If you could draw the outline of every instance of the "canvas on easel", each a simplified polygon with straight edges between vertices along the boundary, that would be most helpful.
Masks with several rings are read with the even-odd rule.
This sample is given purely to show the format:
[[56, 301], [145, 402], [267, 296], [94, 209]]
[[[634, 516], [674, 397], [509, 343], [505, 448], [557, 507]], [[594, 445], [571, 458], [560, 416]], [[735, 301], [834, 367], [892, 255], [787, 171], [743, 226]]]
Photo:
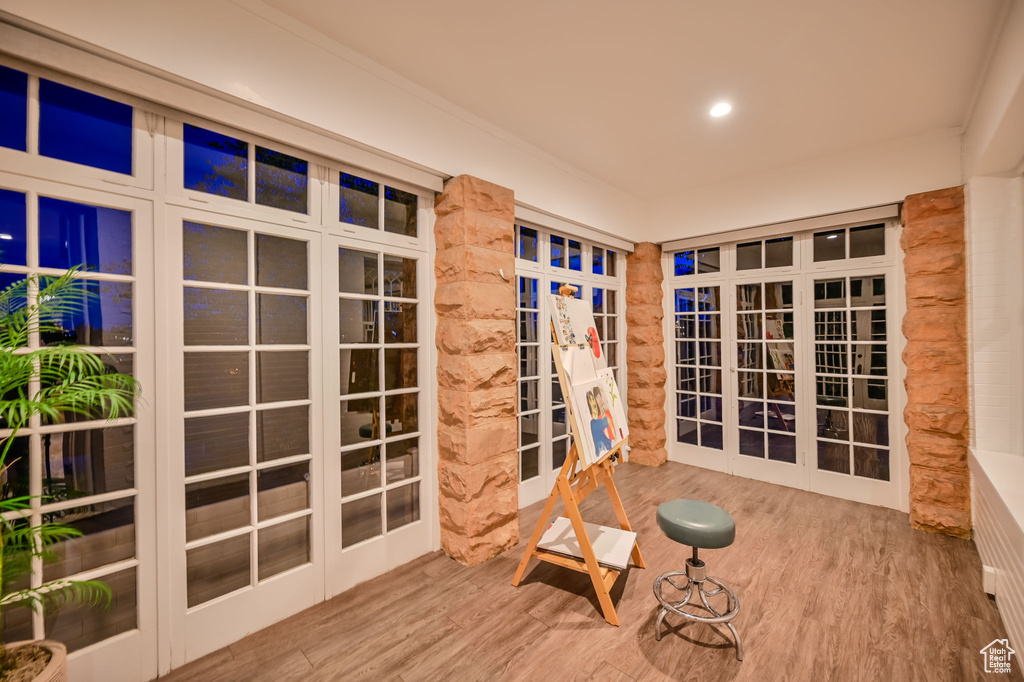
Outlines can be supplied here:
[[[518, 587], [532, 558], [589, 574], [607, 623], [618, 626], [619, 622], [610, 594], [611, 587], [629, 564], [644, 568], [644, 562], [613, 479], [615, 468], [613, 459], [628, 443], [624, 412], [613, 373], [597, 364], [601, 355], [596, 332], [587, 344], [589, 366], [578, 357], [578, 343], [559, 344], [559, 327], [566, 340], [577, 340], [575, 324], [588, 325], [587, 314], [592, 321], [592, 312], [569, 316], [566, 312], [579, 307], [574, 305], [552, 306], [553, 356], [563, 394], [567, 396], [567, 414], [573, 442], [511, 583]], [[620, 528], [615, 528], [585, 524], [578, 504], [602, 485], [606, 489]], [[564, 503], [565, 515], [550, 525], [548, 520], [558, 500]], [[565, 302], [572, 302], [573, 287], [563, 287], [558, 298]], [[571, 383], [568, 369], [577, 377], [578, 383]]]
[[556, 343], [560, 346], [568, 346], [585, 345], [593, 356], [596, 368], [601, 369], [607, 367], [607, 361], [603, 353], [592, 306], [583, 300], [552, 294], [549, 299], [549, 304]]

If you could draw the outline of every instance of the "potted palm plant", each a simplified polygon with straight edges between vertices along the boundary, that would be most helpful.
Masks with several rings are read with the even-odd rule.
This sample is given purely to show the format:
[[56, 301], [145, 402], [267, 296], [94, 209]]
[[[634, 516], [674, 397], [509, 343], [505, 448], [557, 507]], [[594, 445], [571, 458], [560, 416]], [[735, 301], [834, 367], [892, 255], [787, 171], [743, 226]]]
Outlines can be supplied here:
[[[132, 376], [110, 372], [100, 355], [69, 341], [63, 323], [87, 306], [90, 295], [75, 268], [60, 277], [32, 275], [0, 291], [0, 483], [0, 613], [12, 607], [27, 607], [40, 612], [70, 604], [99, 606], [110, 602], [110, 590], [100, 581], [56, 580], [38, 587], [25, 586], [33, 559], [52, 560], [55, 544], [82, 534], [76, 528], [44, 518], [42, 523], [33, 525], [28, 517], [33, 497], [10, 483], [8, 468], [15, 462], [10, 459], [14, 440], [35, 416], [55, 424], [72, 415], [88, 419], [114, 419], [132, 414], [140, 388]], [[0, 680], [66, 680], [66, 653], [63, 644], [46, 640], [0, 644]]]

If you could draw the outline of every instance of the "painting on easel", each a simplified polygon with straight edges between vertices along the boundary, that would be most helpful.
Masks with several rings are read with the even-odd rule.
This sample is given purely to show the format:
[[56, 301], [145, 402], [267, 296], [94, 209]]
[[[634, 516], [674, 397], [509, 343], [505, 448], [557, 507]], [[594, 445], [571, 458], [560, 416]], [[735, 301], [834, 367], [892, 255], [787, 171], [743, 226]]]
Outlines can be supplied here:
[[586, 301], [552, 294], [550, 298], [550, 307], [556, 340], [559, 345], [585, 345], [590, 349], [596, 368], [602, 369], [607, 367], [607, 361], [603, 354], [592, 307]]
[[617, 423], [612, 411], [612, 399], [606, 380], [600, 378], [571, 386], [573, 406], [581, 433], [579, 446], [584, 464], [589, 465], [595, 463], [613, 449], [615, 445], [624, 439], [618, 434], [626, 425], [621, 421]]

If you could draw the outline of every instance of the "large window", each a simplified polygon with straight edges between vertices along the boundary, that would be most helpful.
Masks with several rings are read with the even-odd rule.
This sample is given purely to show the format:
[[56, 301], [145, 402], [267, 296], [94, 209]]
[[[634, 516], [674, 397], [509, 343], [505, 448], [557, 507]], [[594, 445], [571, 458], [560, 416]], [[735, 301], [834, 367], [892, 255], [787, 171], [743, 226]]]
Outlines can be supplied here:
[[713, 245], [682, 246], [665, 254], [672, 274], [669, 308], [673, 316], [675, 380], [669, 408], [675, 415], [676, 430], [672, 453], [678, 460], [840, 496], [900, 507], [896, 466], [900, 447], [889, 434], [899, 409], [892, 392], [898, 347], [886, 322], [891, 319], [892, 289], [898, 279], [893, 220]]
[[620, 384], [625, 378], [618, 372], [623, 352], [621, 254], [612, 249], [528, 225], [516, 224], [515, 248], [517, 261], [517, 346], [519, 357], [519, 418], [520, 504], [524, 506], [549, 492], [553, 473], [562, 466], [572, 444], [566, 405], [552, 357], [549, 315], [547, 307], [548, 295], [557, 292], [562, 285], [569, 284], [577, 288], [576, 297], [591, 302], [606, 359]]

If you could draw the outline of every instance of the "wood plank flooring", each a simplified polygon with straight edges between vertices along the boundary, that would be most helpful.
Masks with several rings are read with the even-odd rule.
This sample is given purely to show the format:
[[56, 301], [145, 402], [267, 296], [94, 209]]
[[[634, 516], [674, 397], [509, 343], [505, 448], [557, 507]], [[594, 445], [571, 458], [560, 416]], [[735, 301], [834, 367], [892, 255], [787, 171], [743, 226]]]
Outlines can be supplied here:
[[[1007, 636], [994, 602], [982, 592], [979, 559], [974, 543], [910, 529], [906, 514], [671, 463], [657, 469], [622, 464], [615, 478], [649, 568], [627, 570], [612, 589], [622, 626], [606, 625], [586, 575], [533, 561], [521, 587], [509, 584], [543, 502], [521, 511], [521, 545], [480, 566], [467, 569], [439, 552], [427, 555], [177, 670], [162, 679], [215, 681], [298, 680], [616, 680], [760, 681], [764, 680], [943, 681], [987, 679], [979, 650], [993, 639]], [[681, 569], [689, 550], [665, 538], [656, 526], [655, 509], [660, 502], [680, 497], [707, 500], [732, 512], [737, 524], [737, 542], [725, 549], [702, 552], [711, 574], [732, 586], [742, 601], [735, 623], [747, 649], [744, 662], [736, 661], [726, 628], [669, 621], [673, 628], [657, 643], [653, 635], [656, 605], [651, 583], [662, 572]], [[582, 504], [586, 520], [607, 525], [616, 523], [605, 493], [598, 491]], [[1023, 653], [1006, 679], [1020, 681]]]

